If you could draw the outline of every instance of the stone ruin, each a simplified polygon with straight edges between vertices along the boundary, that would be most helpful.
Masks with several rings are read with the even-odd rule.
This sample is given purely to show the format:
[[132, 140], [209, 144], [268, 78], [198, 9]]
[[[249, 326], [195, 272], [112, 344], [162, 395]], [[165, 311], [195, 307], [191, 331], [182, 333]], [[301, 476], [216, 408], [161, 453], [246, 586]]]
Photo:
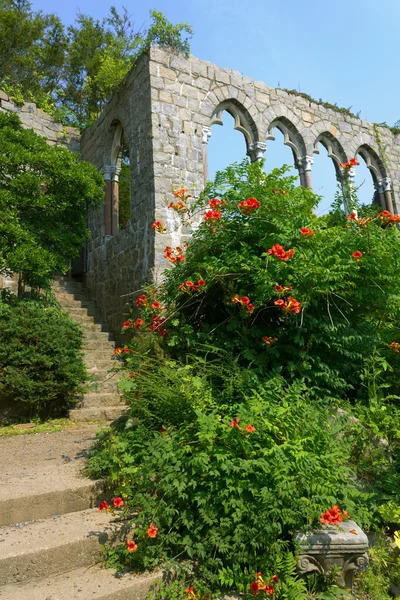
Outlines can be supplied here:
[[[298, 171], [301, 185], [311, 188], [313, 157], [323, 145], [332, 161], [339, 182], [354, 176], [353, 171], [343, 170], [340, 165], [353, 157], [362, 157], [370, 171], [375, 188], [375, 199], [383, 208], [397, 213], [400, 196], [400, 137], [389, 129], [352, 116], [338, 109], [330, 108], [297, 94], [271, 88], [236, 71], [225, 69], [192, 56], [188, 57], [154, 46], [138, 62], [118, 91], [113, 95], [96, 121], [80, 138], [80, 150], [82, 158], [91, 162], [104, 174], [104, 208], [87, 216], [91, 236], [80, 260], [74, 262], [73, 274], [83, 280], [103, 320], [117, 337], [127, 311], [127, 303], [132, 301], [140, 294], [143, 284], [152, 279], [158, 281], [166, 265], [163, 255], [165, 246], [177, 246], [190, 232], [181, 228], [175, 214], [166, 209], [175, 190], [184, 186], [193, 196], [198, 196], [207, 181], [207, 145], [214, 125], [222, 125], [222, 112], [227, 111], [234, 119], [234, 128], [243, 133], [249, 158], [252, 162], [262, 159], [277, 128], [283, 135], [285, 144], [291, 148], [295, 167]], [[3, 93], [0, 97], [0, 110], [11, 110], [18, 113], [24, 125], [47, 137], [50, 143], [61, 143], [74, 150], [78, 149], [78, 132], [53, 122], [51, 118], [30, 103], [18, 108]], [[130, 191], [130, 216], [124, 229], [119, 230], [119, 177], [123, 146], [129, 149]], [[151, 225], [157, 219], [168, 224], [167, 235], [157, 235]]]

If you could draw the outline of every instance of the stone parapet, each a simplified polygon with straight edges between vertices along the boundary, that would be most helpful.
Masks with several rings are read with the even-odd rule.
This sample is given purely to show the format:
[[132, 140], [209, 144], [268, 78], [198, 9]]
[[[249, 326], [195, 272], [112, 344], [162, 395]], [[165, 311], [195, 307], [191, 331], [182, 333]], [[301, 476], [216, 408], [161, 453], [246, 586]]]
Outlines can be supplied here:
[[21, 106], [17, 105], [6, 93], [0, 90], [0, 112], [13, 113], [17, 114], [21, 121], [24, 128], [31, 129], [40, 136], [45, 137], [49, 145], [56, 145], [64, 147], [75, 152], [80, 152], [80, 134], [79, 130], [73, 127], [67, 127], [54, 121], [53, 117], [37, 107], [35, 103], [26, 103]]

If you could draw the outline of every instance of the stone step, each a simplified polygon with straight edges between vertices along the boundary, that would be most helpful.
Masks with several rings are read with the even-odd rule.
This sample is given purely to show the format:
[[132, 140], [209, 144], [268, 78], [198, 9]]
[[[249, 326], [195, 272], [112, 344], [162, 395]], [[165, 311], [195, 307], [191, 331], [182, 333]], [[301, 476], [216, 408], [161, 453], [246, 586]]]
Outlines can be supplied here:
[[4, 543], [0, 544], [0, 586], [33, 581], [60, 574], [94, 564], [99, 558], [99, 552], [102, 545], [123, 541], [126, 535], [121, 533], [121, 526], [109, 512], [92, 509], [52, 517], [44, 520], [1, 528], [1, 536]]
[[[86, 331], [85, 330], [84, 335], [85, 340], [90, 341], [94, 340], [97, 341], [103, 341], [112, 343], [112, 336], [110, 333], [103, 331]], [[113, 345], [113, 350], [115, 346], [116, 345]]]
[[118, 381], [115, 377], [107, 377], [101, 380], [100, 377], [96, 378], [92, 378], [89, 384], [89, 389], [85, 396], [85, 400], [89, 394], [94, 394], [97, 396], [102, 393], [108, 393], [119, 394]]
[[107, 350], [111, 356], [115, 348], [115, 344], [111, 341], [106, 341], [105, 339], [93, 337], [94, 338], [86, 338], [84, 341], [84, 347], [86, 351], [95, 350], [100, 350], [104, 351]]
[[107, 370], [112, 369], [117, 366], [117, 361], [112, 359], [112, 355], [107, 353], [105, 356], [101, 355], [91, 352], [92, 353], [84, 353], [84, 360], [89, 374], [91, 373], [94, 367], [96, 367], [101, 370], [106, 368]]
[[89, 393], [84, 395], [82, 403], [82, 409], [99, 408], [101, 409], [107, 407], [124, 406], [118, 393], [96, 392], [98, 393]]
[[97, 566], [92, 566], [88, 568], [81, 568], [62, 575], [46, 578], [38, 582], [7, 586], [0, 589], [0, 596], [2, 600], [145, 600], [149, 591], [161, 580], [163, 574], [157, 573], [144, 574], [139, 576], [132, 574], [120, 574], [110, 569], [103, 569]]
[[72, 421], [80, 423], [91, 422], [109, 422], [117, 419], [128, 410], [122, 403], [121, 406], [115, 407], [88, 408], [72, 409], [69, 414], [69, 417]]
[[9, 525], [87, 509], [97, 505], [103, 494], [103, 483], [81, 477], [81, 471], [85, 465], [85, 457], [87, 450], [96, 442], [95, 427], [89, 427], [84, 429], [64, 431], [51, 434], [24, 435], [0, 439], [0, 452], [3, 456], [11, 456], [12, 460], [2, 460], [0, 467], [0, 526]]

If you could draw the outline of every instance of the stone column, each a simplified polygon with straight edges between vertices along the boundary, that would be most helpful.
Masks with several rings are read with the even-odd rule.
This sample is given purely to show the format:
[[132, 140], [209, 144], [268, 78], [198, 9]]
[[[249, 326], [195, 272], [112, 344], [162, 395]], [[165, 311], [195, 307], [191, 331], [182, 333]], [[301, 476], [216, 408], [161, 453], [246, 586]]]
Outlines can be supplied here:
[[105, 184], [104, 187], [105, 194], [104, 207], [105, 236], [111, 236], [111, 217], [112, 193], [111, 186], [112, 188], [111, 179], [111, 166], [107, 165], [103, 167]]
[[385, 196], [383, 188], [383, 179], [376, 181], [375, 186], [376, 191], [378, 194], [379, 198], [379, 202], [383, 210], [387, 209], [386, 208], [386, 203]]
[[248, 145], [247, 154], [249, 156], [252, 163], [255, 162], [262, 160], [264, 158], [264, 154], [266, 150], [266, 144], [262, 142], [255, 142], [253, 143]]
[[312, 189], [312, 181], [311, 172], [312, 166], [314, 162], [314, 158], [311, 156], [306, 155], [303, 159], [304, 173], [304, 187], [311, 189]]
[[391, 180], [388, 176], [378, 181], [378, 186], [379, 194], [382, 206], [388, 210], [392, 214], [394, 214], [394, 208], [392, 199], [391, 186]]
[[211, 127], [205, 126], [203, 129], [202, 135], [203, 155], [203, 165], [204, 183], [204, 187], [207, 183], [208, 179], [208, 143], [210, 138], [212, 134]]
[[120, 167], [113, 167], [111, 171], [111, 235], [117, 235], [119, 228], [119, 179]]
[[297, 159], [295, 166], [299, 172], [300, 184], [303, 187], [307, 188], [312, 189], [312, 182], [311, 171], [314, 161], [313, 157], [307, 155], [307, 156]]

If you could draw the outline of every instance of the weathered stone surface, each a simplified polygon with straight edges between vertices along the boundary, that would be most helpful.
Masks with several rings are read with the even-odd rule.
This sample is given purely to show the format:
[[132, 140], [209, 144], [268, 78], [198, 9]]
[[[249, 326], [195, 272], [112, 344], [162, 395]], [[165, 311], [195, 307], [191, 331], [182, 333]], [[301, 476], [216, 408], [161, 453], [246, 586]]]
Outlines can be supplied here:
[[52, 116], [37, 108], [36, 103], [26, 103], [22, 106], [19, 106], [9, 98], [7, 94], [0, 90], [0, 112], [16, 113], [20, 118], [24, 127], [28, 129], [32, 129], [39, 135], [46, 137], [50, 145], [56, 145], [65, 147], [75, 152], [80, 151], [80, 133], [76, 128], [70, 127], [65, 128], [59, 123], [55, 123]]
[[306, 533], [300, 533], [295, 536], [295, 541], [299, 545], [300, 555], [298, 562], [298, 570], [299, 574], [320, 573], [329, 574], [334, 567], [340, 567], [341, 573], [338, 578], [338, 583], [347, 587], [352, 588], [354, 570], [366, 570], [369, 561], [367, 552], [369, 546], [367, 536], [354, 521], [349, 520], [340, 524], [340, 526], [329, 526], [325, 525], [319, 529]]

